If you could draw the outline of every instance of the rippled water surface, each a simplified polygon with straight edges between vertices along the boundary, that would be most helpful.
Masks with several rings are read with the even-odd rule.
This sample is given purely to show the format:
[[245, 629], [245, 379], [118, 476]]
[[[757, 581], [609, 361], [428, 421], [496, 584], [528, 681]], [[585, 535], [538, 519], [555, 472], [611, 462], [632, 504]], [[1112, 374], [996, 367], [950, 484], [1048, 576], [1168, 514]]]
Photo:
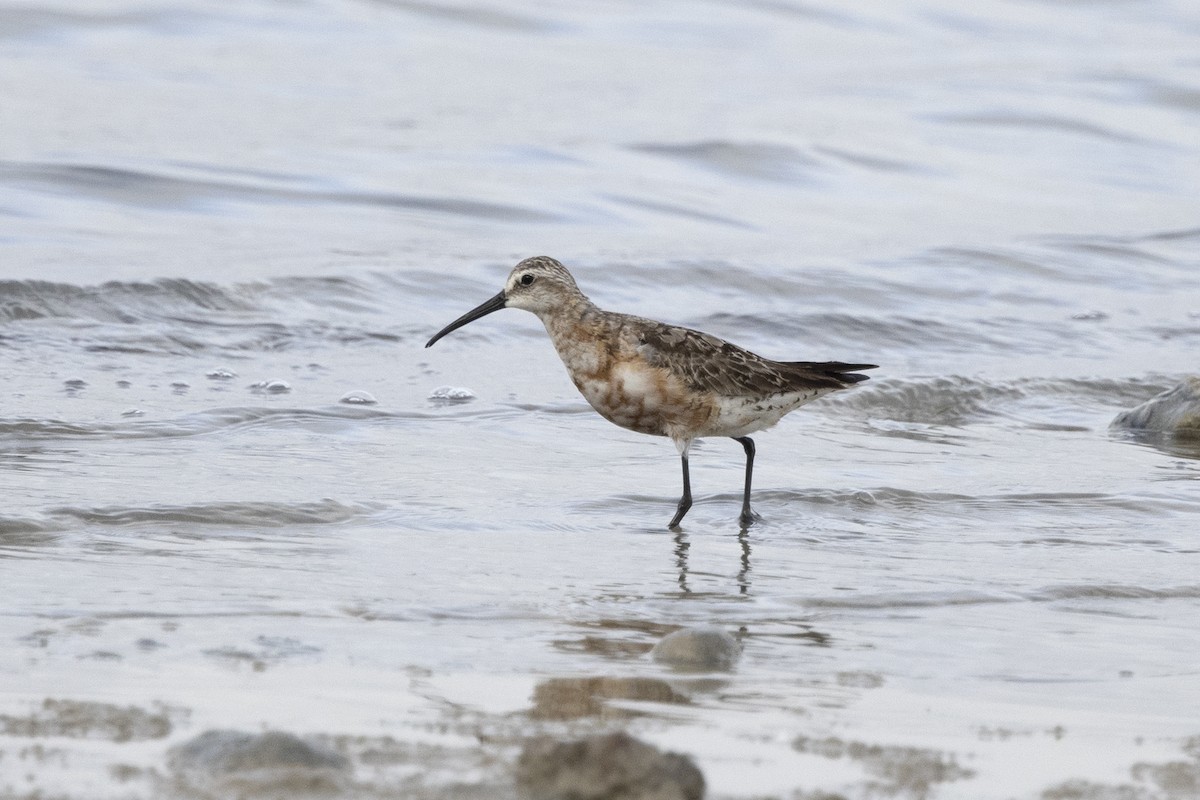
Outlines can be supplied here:
[[[1111, 418], [1200, 371], [1200, 8], [1189, 2], [637, 3], [37, 0], [0, 6], [0, 797], [208, 797], [173, 765], [177, 746], [210, 729], [279, 730], [316, 738], [348, 757], [342, 792], [351, 797], [512, 797], [512, 765], [525, 737], [620, 729], [696, 760], [714, 798], [1180, 798], [1200, 795], [1200, 446], [1186, 438], [1126, 438], [1109, 432]], [[729, 440], [704, 440], [691, 457], [696, 504], [679, 532], [666, 531], [680, 487], [673, 445], [611, 427], [579, 398], [535, 318], [517, 310], [493, 315], [424, 350], [430, 334], [497, 291], [513, 262], [543, 252], [564, 260], [597, 304], [707, 330], [774, 358], [878, 362], [870, 382], [813, 404], [758, 437], [755, 500], [762, 522], [739, 529], [742, 450]], [[662, 635], [682, 626], [717, 626], [739, 637], [744, 651], [732, 672], [674, 673], [647, 655]]]

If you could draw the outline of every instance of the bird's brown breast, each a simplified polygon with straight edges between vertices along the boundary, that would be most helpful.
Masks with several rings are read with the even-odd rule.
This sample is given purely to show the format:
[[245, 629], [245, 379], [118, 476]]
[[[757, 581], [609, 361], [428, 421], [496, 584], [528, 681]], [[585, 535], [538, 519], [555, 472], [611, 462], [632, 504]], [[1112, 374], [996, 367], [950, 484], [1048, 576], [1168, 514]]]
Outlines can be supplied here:
[[680, 379], [665, 368], [650, 365], [637, 351], [632, 340], [627, 343], [619, 330], [600, 335], [588, 325], [577, 324], [570, 329], [557, 331], [556, 348], [578, 390], [596, 411], [616, 425], [645, 434], [668, 436], [702, 427], [715, 410], [705, 397], [689, 390]]

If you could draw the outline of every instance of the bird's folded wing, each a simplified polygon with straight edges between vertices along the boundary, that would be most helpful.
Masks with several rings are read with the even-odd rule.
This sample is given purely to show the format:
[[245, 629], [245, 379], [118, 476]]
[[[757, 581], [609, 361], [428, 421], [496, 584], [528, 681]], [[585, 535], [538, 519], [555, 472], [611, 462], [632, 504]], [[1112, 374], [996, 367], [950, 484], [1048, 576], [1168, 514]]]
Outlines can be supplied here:
[[834, 375], [806, 368], [800, 363], [787, 364], [768, 360], [714, 336], [690, 329], [653, 322], [639, 330], [639, 352], [651, 365], [667, 369], [693, 389], [730, 397], [771, 395], [803, 390], [840, 388], [844, 384]]

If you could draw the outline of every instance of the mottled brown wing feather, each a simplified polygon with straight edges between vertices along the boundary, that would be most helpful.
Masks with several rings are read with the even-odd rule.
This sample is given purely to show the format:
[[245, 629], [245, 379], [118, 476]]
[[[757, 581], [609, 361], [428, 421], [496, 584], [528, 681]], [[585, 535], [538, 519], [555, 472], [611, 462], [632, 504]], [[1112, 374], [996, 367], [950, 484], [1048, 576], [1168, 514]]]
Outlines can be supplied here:
[[668, 369], [686, 382], [694, 390], [711, 392], [725, 396], [767, 396], [805, 389], [837, 389], [867, 377], [846, 374], [849, 370], [870, 368], [874, 365], [833, 362], [776, 362], [762, 358], [742, 348], [708, 334], [685, 328], [647, 321], [638, 328], [639, 352], [653, 365]]

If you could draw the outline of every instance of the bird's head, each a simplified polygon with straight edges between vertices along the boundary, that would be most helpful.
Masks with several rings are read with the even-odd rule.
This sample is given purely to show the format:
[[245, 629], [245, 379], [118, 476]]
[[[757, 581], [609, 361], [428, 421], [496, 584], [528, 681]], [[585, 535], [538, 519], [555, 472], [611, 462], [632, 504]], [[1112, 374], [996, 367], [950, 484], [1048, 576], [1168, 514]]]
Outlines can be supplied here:
[[572, 276], [559, 261], [544, 255], [523, 260], [510, 272], [503, 290], [495, 296], [452, 322], [432, 337], [426, 345], [427, 348], [449, 333], [475, 320], [504, 308], [517, 308], [529, 311], [543, 317], [572, 302], [583, 297]]

